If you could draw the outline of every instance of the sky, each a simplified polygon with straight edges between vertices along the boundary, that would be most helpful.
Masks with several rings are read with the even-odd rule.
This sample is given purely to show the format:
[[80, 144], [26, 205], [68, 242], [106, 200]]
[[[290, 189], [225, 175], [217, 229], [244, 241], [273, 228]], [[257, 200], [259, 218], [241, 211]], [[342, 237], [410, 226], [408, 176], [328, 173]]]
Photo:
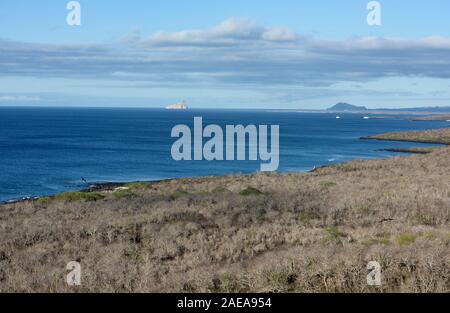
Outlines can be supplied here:
[[67, 25], [67, 0], [1, 0], [0, 5], [0, 106], [94, 106], [161, 107], [185, 99], [191, 107], [216, 108], [324, 109], [342, 101], [374, 108], [433, 106], [450, 106], [450, 4], [449, 0], [409, 1], [381, 0], [381, 26], [371, 26], [367, 24], [368, 0], [331, 1], [327, 0], [306, 1], [298, 0], [216, 0], [145, 0], [122, 1], [114, 0], [79, 0], [81, 26]]

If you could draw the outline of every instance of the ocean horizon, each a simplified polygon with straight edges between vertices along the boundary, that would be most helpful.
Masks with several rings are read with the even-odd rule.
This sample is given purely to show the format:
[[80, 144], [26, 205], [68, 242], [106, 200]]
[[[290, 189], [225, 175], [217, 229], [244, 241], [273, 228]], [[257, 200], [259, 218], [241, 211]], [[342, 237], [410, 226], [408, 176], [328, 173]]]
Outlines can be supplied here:
[[61, 192], [79, 190], [96, 183], [113, 182], [151, 181], [189, 177], [216, 176], [232, 174], [250, 174], [258, 171], [261, 161], [174, 161], [171, 156], [171, 147], [176, 139], [171, 137], [171, 129], [178, 124], [193, 125], [194, 117], [203, 117], [204, 124], [231, 125], [280, 125], [280, 161], [278, 172], [305, 172], [317, 167], [358, 159], [367, 159], [391, 157], [400, 154], [381, 150], [390, 148], [427, 147], [433, 145], [416, 143], [360, 140], [361, 137], [387, 132], [432, 129], [448, 126], [448, 121], [426, 121], [416, 122], [394, 117], [365, 119], [363, 114], [350, 113], [340, 114], [341, 119], [336, 119], [336, 113], [303, 113], [292, 111], [276, 111], [261, 109], [225, 110], [217, 109], [192, 109], [184, 111], [171, 111], [155, 108], [114, 108], [32, 107], [0, 107], [0, 201], [5, 201], [51, 195]]

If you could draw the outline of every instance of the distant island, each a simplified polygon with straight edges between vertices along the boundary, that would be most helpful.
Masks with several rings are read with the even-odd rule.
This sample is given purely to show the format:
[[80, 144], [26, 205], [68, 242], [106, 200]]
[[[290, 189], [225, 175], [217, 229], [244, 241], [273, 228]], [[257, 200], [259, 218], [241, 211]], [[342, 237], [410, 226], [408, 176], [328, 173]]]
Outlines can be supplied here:
[[327, 109], [327, 111], [367, 111], [368, 109], [364, 106], [358, 106], [342, 102], [341, 102]]
[[393, 112], [402, 112], [400, 113], [407, 112], [411, 112], [419, 114], [425, 114], [434, 113], [438, 114], [445, 113], [450, 113], [450, 108], [449, 106], [439, 107], [433, 106], [435, 107], [424, 107], [404, 108], [390, 108], [392, 109], [385, 108], [375, 109], [377, 110]]
[[385, 114], [394, 113], [398, 113], [405, 114], [405, 113], [418, 115], [423, 114], [441, 114], [450, 113], [450, 106], [442, 107], [425, 107], [403, 108], [385, 108], [369, 109], [364, 106], [358, 106], [343, 102], [341, 102], [329, 108], [325, 111], [338, 112], [351, 112], [355, 113], [359, 112], [372, 113], [387, 113]]

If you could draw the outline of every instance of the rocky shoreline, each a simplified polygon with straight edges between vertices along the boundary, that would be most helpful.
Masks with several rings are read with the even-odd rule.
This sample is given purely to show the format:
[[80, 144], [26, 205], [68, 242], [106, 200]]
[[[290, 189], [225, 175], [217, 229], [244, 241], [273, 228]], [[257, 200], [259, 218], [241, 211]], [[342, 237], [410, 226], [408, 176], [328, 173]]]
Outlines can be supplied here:
[[[371, 136], [360, 137], [360, 140], [398, 141], [399, 142], [424, 143], [442, 145], [450, 145], [450, 128], [444, 128], [446, 129], [441, 129], [429, 131], [424, 131], [427, 132], [440, 132], [445, 131], [449, 136], [448, 140], [436, 139], [420, 139], [420, 135], [419, 138], [415, 135], [425, 132], [415, 131], [394, 133], [388, 133]], [[174, 180], [177, 179], [167, 179], [161, 180], [139, 182], [103, 182], [93, 183], [88, 186], [77, 191], [80, 192], [102, 192], [113, 191], [118, 188], [124, 187], [128, 184], [137, 183], [144, 183], [148, 184]], [[390, 148], [388, 149], [382, 149], [379, 151], [385, 151], [398, 153], [421, 154], [427, 154], [432, 152], [426, 148]], [[3, 201], [0, 201], [0, 205], [18, 203], [22, 202], [35, 201], [45, 197], [53, 197], [57, 194], [48, 196], [31, 196]], [[314, 172], [320, 169], [328, 167], [330, 165], [325, 165], [321, 166], [317, 166], [308, 172]], [[412, 134], [409, 137], [408, 134]]]
[[390, 148], [378, 150], [381, 151], [392, 152], [397, 153], [416, 154], [428, 154], [432, 152], [437, 148], [432, 147], [430, 148]]
[[422, 131], [413, 131], [397, 132], [387, 133], [369, 136], [361, 137], [360, 140], [374, 140], [389, 141], [410, 142], [431, 144], [444, 145], [450, 145], [450, 128], [443, 128], [439, 129], [435, 129]]

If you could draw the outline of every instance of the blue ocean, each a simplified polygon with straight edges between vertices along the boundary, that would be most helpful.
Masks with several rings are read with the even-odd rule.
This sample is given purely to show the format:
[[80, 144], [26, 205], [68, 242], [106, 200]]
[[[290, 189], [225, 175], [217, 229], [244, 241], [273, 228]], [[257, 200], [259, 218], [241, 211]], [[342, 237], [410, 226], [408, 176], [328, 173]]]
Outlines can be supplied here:
[[428, 146], [423, 144], [359, 140], [363, 136], [394, 131], [421, 130], [448, 126], [449, 122], [415, 122], [398, 118], [365, 119], [359, 114], [342, 114], [340, 119], [336, 119], [336, 114], [281, 112], [258, 110], [201, 110], [171, 111], [159, 109], [91, 108], [20, 108], [2, 107], [0, 111], [0, 201], [53, 194], [64, 191], [78, 190], [86, 187], [83, 177], [88, 183], [111, 182], [147, 181], [184, 177], [211, 176], [238, 173], [251, 173], [259, 170], [261, 161], [174, 161], [171, 156], [171, 147], [176, 139], [171, 138], [171, 130], [175, 125], [182, 124], [193, 126], [194, 116], [203, 117], [203, 124], [234, 125], [280, 125], [280, 172], [304, 172], [320, 166], [356, 159], [386, 158], [397, 154], [379, 150], [387, 148], [398, 148], [416, 146]]

